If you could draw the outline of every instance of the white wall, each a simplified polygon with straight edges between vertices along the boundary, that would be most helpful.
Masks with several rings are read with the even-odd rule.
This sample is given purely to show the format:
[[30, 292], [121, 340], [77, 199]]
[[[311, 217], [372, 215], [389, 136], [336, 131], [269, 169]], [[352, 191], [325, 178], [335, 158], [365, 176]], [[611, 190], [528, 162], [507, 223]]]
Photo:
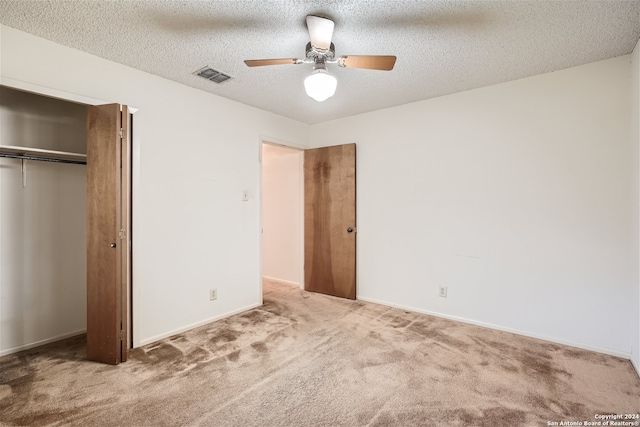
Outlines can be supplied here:
[[[133, 278], [134, 344], [139, 345], [260, 303], [260, 252], [258, 186], [260, 181], [258, 164], [262, 136], [304, 145], [307, 141], [308, 125], [219, 97], [29, 35], [5, 26], [1, 26], [1, 75], [4, 81], [12, 79], [73, 94], [126, 104], [140, 109], [135, 116], [134, 131], [138, 136], [138, 146], [134, 147], [133, 194]], [[209, 288], [218, 288], [218, 300], [209, 302]], [[244, 189], [254, 196], [247, 202], [241, 201]], [[243, 84], [239, 80], [224, 84]], [[42, 72], [42, 64], [46, 64], [46, 72]]]
[[[311, 126], [310, 146], [322, 146], [331, 134], [333, 144], [357, 142], [358, 298], [429, 312], [621, 355], [630, 355], [629, 313], [635, 303], [631, 301], [633, 278], [637, 277], [638, 259], [633, 257], [634, 200], [629, 127], [629, 55], [561, 71]], [[438, 285], [448, 286], [448, 298], [438, 298]]]
[[262, 162], [262, 273], [263, 277], [274, 279], [301, 287], [303, 282], [302, 263], [302, 242], [303, 226], [302, 222], [303, 198], [302, 151], [280, 146], [264, 144]]
[[[8, 353], [83, 332], [86, 328], [86, 166], [79, 165], [31, 161], [26, 161], [26, 187], [24, 187], [20, 160], [0, 157], [0, 319], [0, 354]], [[0, 87], [0, 144], [22, 146], [80, 153], [86, 153], [86, 107], [79, 105]]]
[[[634, 164], [634, 196], [633, 198], [636, 202], [634, 206], [635, 213], [634, 218], [634, 231], [635, 241], [633, 255], [637, 261], [640, 257], [640, 253], [639, 249], [640, 243], [640, 205], [637, 201], [640, 193], [640, 82], [640, 42], [638, 42], [631, 56], [632, 71], [631, 92], [631, 141], [633, 152], [631, 159]], [[638, 277], [640, 273], [637, 269], [631, 299], [632, 303], [631, 320], [631, 333], [632, 361], [638, 373], [640, 374], [640, 281]]]

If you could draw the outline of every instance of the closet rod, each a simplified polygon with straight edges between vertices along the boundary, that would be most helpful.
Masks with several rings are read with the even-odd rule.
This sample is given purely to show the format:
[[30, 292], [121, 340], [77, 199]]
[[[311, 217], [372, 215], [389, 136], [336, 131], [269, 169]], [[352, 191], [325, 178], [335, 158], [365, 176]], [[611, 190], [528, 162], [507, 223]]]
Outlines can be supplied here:
[[86, 165], [86, 161], [78, 160], [58, 159], [43, 157], [15, 154], [4, 153], [0, 153], [0, 157], [4, 157], [11, 158], [27, 160], [43, 161], [63, 163], [76, 164], [82, 164]]

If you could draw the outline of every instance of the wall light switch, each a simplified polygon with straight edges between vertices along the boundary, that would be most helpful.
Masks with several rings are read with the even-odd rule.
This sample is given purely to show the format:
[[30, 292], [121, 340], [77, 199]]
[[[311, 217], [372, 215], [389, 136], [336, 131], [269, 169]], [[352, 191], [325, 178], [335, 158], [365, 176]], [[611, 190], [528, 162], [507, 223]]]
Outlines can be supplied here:
[[243, 194], [242, 200], [244, 201], [248, 201], [249, 199], [249, 191], [244, 189]]

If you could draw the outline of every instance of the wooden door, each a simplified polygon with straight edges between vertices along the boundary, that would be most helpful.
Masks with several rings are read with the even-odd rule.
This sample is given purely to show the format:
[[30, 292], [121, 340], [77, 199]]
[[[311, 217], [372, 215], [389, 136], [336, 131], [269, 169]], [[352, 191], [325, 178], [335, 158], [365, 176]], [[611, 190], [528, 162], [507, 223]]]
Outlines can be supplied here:
[[351, 299], [356, 298], [356, 148], [355, 144], [337, 146], [306, 150], [304, 159], [305, 253], [305, 290]]
[[128, 136], [128, 112], [126, 107], [117, 104], [88, 107], [87, 162], [87, 359], [112, 364], [117, 364], [127, 359], [127, 335], [129, 252], [129, 167], [130, 140]]

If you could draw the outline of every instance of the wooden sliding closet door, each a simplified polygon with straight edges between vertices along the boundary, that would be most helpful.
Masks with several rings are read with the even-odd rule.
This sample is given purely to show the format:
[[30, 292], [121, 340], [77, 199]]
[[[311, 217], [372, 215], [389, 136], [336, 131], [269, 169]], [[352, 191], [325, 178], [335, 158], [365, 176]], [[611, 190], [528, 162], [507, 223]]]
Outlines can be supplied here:
[[304, 162], [305, 270], [305, 290], [351, 299], [356, 299], [356, 144], [344, 145], [305, 150]]
[[87, 359], [112, 364], [117, 364], [127, 360], [128, 338], [127, 329], [130, 252], [129, 248], [130, 210], [129, 206], [130, 170], [130, 148], [128, 108], [117, 104], [88, 107], [87, 164]]

